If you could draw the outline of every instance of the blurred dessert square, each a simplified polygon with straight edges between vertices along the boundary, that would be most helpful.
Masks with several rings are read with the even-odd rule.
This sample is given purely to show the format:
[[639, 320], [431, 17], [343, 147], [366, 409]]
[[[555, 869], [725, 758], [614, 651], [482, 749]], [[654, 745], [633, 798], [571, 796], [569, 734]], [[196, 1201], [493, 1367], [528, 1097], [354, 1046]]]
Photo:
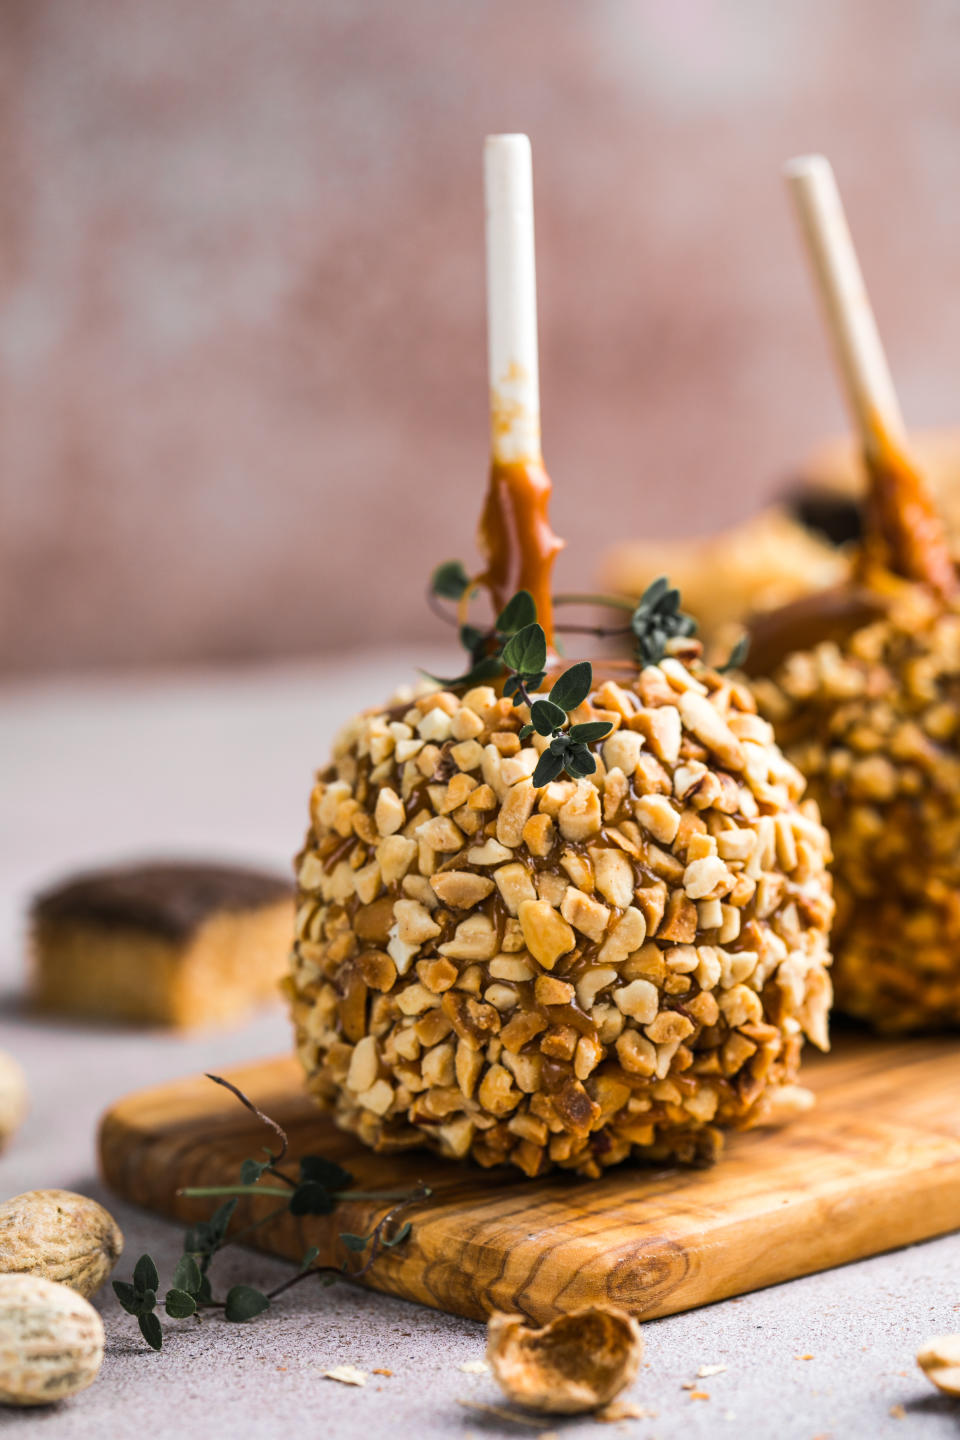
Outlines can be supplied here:
[[275, 874], [241, 866], [195, 862], [152, 861], [84, 873], [45, 891], [35, 901], [31, 910], [32, 998], [36, 1008], [46, 1013], [122, 1022], [187, 1027], [228, 1021], [273, 998], [284, 970], [293, 932], [292, 886]]

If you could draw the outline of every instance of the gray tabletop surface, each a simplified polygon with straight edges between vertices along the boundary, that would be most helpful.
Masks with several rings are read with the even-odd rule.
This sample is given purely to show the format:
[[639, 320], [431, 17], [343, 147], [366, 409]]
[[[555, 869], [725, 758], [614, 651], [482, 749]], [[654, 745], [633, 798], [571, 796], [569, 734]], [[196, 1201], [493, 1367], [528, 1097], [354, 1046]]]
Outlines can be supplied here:
[[[279, 1008], [239, 1028], [177, 1035], [39, 1022], [22, 1011], [24, 906], [37, 887], [85, 864], [146, 853], [226, 856], [285, 868], [302, 835], [309, 781], [339, 723], [354, 709], [376, 701], [409, 676], [411, 657], [393, 655], [225, 674], [8, 684], [0, 695], [0, 1046], [18, 1056], [27, 1073], [33, 1102], [29, 1120], [0, 1161], [0, 1197], [47, 1185], [80, 1190], [108, 1203], [127, 1237], [121, 1274], [147, 1249], [168, 1273], [180, 1246], [177, 1227], [111, 1199], [96, 1179], [94, 1140], [97, 1119], [109, 1102], [132, 1088], [281, 1051], [290, 1044], [286, 1019]], [[284, 1437], [293, 1440], [356, 1436], [477, 1437], [557, 1434], [565, 1439], [605, 1433], [593, 1420], [513, 1422], [479, 1408], [503, 1403], [489, 1374], [462, 1370], [485, 1353], [482, 1325], [347, 1286], [322, 1287], [300, 1285], [269, 1314], [246, 1326], [168, 1322], [163, 1353], [148, 1352], [107, 1287], [97, 1298], [107, 1329], [107, 1352], [99, 1380], [74, 1400], [43, 1411], [0, 1412], [0, 1429], [28, 1427], [47, 1440], [124, 1436]], [[915, 1350], [928, 1335], [960, 1330], [960, 1236], [951, 1236], [644, 1326], [645, 1364], [627, 1397], [648, 1413], [606, 1428], [642, 1440], [724, 1436], [779, 1440], [960, 1436], [960, 1404], [935, 1392], [914, 1365]], [[269, 1287], [289, 1272], [282, 1264], [249, 1253], [227, 1252], [222, 1275]], [[340, 1364], [391, 1371], [352, 1388], [323, 1376]], [[689, 1385], [702, 1365], [727, 1366], [700, 1384], [708, 1399], [694, 1399]]]

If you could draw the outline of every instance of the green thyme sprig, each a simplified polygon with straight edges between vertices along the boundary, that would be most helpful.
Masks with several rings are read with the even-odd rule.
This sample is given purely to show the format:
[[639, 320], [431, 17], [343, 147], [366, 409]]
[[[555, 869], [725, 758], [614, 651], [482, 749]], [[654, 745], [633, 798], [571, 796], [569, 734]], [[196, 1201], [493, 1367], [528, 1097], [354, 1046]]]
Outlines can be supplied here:
[[[569, 713], [579, 708], [592, 689], [592, 665], [581, 661], [560, 675], [546, 698], [532, 698], [547, 676], [547, 646], [545, 633], [537, 618], [536, 604], [531, 593], [523, 589], [515, 594], [497, 617], [493, 630], [485, 632], [461, 625], [461, 639], [471, 653], [472, 666], [464, 675], [451, 679], [432, 678], [449, 687], [474, 685], [486, 679], [504, 678], [503, 694], [513, 698], [514, 707], [525, 703], [530, 708], [530, 721], [520, 729], [521, 740], [535, 732], [549, 740], [532, 775], [532, 783], [538, 787], [548, 784], [565, 772], [573, 779], [582, 778], [596, 771], [596, 759], [588, 747], [612, 730], [608, 721], [589, 721], [570, 725]], [[460, 599], [471, 583], [460, 562], [450, 562], [435, 571], [431, 581], [431, 594]]]
[[665, 654], [667, 643], [672, 638], [694, 636], [697, 630], [697, 621], [680, 610], [680, 590], [670, 587], [667, 577], [659, 577], [646, 590], [631, 614], [630, 628], [633, 635], [638, 659], [645, 665], [657, 665]]
[[[585, 778], [596, 770], [596, 758], [588, 747], [611, 732], [612, 726], [608, 721], [588, 721], [568, 725], [568, 712], [575, 710], [588, 696], [592, 687], [592, 668], [589, 662], [579, 662], [560, 676], [546, 698], [531, 700], [520, 672], [510, 678], [515, 681], [514, 704], [527, 703], [530, 708], [531, 721], [523, 726], [519, 733], [521, 740], [535, 732], [549, 740], [548, 746], [541, 754], [531, 780], [535, 787], [543, 786], [558, 778], [565, 771], [573, 779]], [[531, 637], [530, 645], [538, 645], [544, 634], [540, 626], [528, 627], [540, 635]], [[509, 665], [509, 645], [504, 653]], [[525, 631], [513, 639], [519, 642]]]
[[[624, 596], [597, 594], [562, 594], [552, 596], [554, 607], [592, 605], [625, 612], [629, 615], [629, 623], [613, 626], [557, 623], [557, 633], [588, 634], [599, 638], [630, 637], [635, 657], [641, 665], [656, 665], [664, 658], [669, 640], [679, 637], [693, 637], [698, 629], [696, 618], [680, 610], [681, 592], [670, 585], [667, 577], [658, 577], [636, 602]], [[497, 619], [493, 630], [483, 631], [467, 624], [459, 625], [460, 638], [471, 657], [471, 667], [465, 675], [444, 684], [473, 684], [503, 675], [503, 669], [495, 664], [499, 651], [509, 634], [531, 622], [527, 614], [520, 620], [512, 607], [525, 591], [515, 596]], [[427, 602], [446, 622], [451, 620], [450, 613], [435, 602], [446, 599], [459, 602], [475, 585], [460, 561], [449, 561], [437, 567], [431, 578]], [[745, 635], [737, 643], [727, 661], [717, 667], [721, 673], [741, 667], [749, 647], [749, 637]]]
[[[343, 1275], [353, 1279], [365, 1275], [383, 1249], [392, 1249], [407, 1240], [412, 1228], [409, 1220], [390, 1234], [395, 1219], [409, 1206], [429, 1197], [431, 1191], [424, 1185], [402, 1192], [352, 1190], [353, 1176], [341, 1166], [320, 1156], [302, 1156], [295, 1179], [279, 1168], [289, 1149], [288, 1137], [279, 1124], [259, 1110], [243, 1092], [222, 1077], [208, 1075], [209, 1079], [229, 1090], [252, 1113], [276, 1134], [281, 1144], [275, 1152], [264, 1146], [265, 1160], [244, 1159], [237, 1185], [189, 1187], [178, 1192], [187, 1197], [227, 1197], [209, 1218], [186, 1230], [183, 1250], [162, 1303], [167, 1317], [184, 1320], [205, 1310], [220, 1311], [228, 1322], [244, 1323], [263, 1313], [280, 1294], [313, 1275], [327, 1286]], [[314, 1246], [305, 1251], [296, 1274], [266, 1293], [248, 1284], [233, 1285], [222, 1299], [215, 1298], [208, 1271], [218, 1253], [286, 1212], [296, 1216], [331, 1214], [341, 1202], [357, 1200], [399, 1200], [364, 1237], [344, 1231], [338, 1237], [349, 1256], [339, 1267], [316, 1264], [320, 1251]], [[143, 1339], [157, 1352], [163, 1347], [163, 1332], [157, 1313], [161, 1286], [158, 1269], [151, 1256], [144, 1254], [135, 1265], [132, 1282], [114, 1281], [112, 1287], [122, 1307], [137, 1319]], [[276, 1197], [283, 1201], [260, 1219], [229, 1235], [230, 1224], [241, 1196]], [[351, 1268], [349, 1254], [369, 1252], [360, 1268]], [[263, 1183], [266, 1175], [279, 1183]]]
[[[512, 637], [537, 621], [536, 603], [529, 591], [521, 590], [515, 594], [498, 615], [493, 627], [485, 631], [468, 624], [459, 625], [459, 638], [470, 657], [471, 664], [464, 674], [451, 678], [430, 676], [448, 688], [472, 686], [491, 679], [500, 678], [506, 673], [502, 650]], [[455, 561], [439, 566], [432, 576], [429, 594], [436, 597], [460, 600], [472, 584], [460, 562]], [[445, 611], [440, 611], [444, 619], [449, 618]], [[544, 667], [546, 659], [546, 648], [544, 643]], [[540, 673], [537, 684], [545, 677]]]
[[727, 660], [722, 664], [716, 666], [718, 673], [724, 674], [742, 668], [750, 649], [750, 637], [749, 633], [743, 633], [735, 643]]

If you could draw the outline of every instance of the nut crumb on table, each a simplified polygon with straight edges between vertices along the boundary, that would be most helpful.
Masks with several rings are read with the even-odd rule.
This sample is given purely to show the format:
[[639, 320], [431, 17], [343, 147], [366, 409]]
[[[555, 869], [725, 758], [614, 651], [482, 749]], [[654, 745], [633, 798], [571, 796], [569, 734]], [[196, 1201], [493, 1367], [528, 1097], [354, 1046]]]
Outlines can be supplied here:
[[324, 1377], [352, 1386], [362, 1386], [366, 1384], [367, 1376], [366, 1372], [350, 1364], [345, 1364], [331, 1369], [324, 1372]]

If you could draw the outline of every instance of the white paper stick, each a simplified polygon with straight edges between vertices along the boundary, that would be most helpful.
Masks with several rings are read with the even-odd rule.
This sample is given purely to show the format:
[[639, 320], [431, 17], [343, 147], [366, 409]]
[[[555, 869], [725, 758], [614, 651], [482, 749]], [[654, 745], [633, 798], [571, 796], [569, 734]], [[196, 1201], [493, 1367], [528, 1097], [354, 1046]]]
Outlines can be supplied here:
[[865, 447], [876, 447], [878, 423], [884, 437], [905, 449], [907, 440], [904, 422], [831, 165], [824, 156], [812, 155], [793, 158], [785, 168], [785, 176], [793, 198], [824, 307], [828, 326], [856, 428]]
[[486, 230], [488, 346], [492, 454], [495, 460], [505, 463], [541, 460], [539, 381], [531, 146], [526, 134], [488, 135], [484, 153]]

